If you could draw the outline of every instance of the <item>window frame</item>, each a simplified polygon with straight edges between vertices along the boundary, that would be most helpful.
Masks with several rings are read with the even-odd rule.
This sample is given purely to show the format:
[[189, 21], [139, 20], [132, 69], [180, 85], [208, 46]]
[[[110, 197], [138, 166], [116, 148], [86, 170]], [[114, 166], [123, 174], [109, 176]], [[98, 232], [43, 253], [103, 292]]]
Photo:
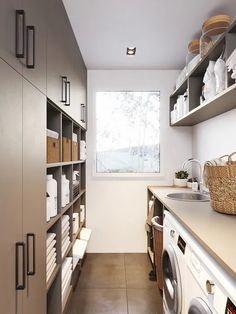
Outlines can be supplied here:
[[96, 139], [97, 133], [96, 135], [97, 127], [97, 120], [96, 118], [97, 114], [96, 97], [97, 93], [102, 92], [137, 92], [159, 92], [159, 96], [160, 100], [159, 108], [160, 120], [161, 118], [161, 91], [160, 89], [152, 90], [154, 89], [146, 90], [128, 90], [122, 89], [106, 90], [102, 89], [104, 90], [98, 90], [94, 91], [93, 99], [94, 104], [94, 108], [92, 116], [92, 122], [94, 127], [93, 138], [93, 155], [92, 176], [95, 177], [100, 178], [133, 179], [133, 178], [142, 179], [147, 178], [145, 179], [154, 178], [162, 179], [164, 178], [163, 169], [163, 153], [161, 147], [161, 124], [160, 122], [159, 148], [160, 152], [159, 169], [161, 171], [154, 173], [155, 172], [129, 173], [119, 173], [111, 172], [107, 173], [97, 172], [96, 147]]

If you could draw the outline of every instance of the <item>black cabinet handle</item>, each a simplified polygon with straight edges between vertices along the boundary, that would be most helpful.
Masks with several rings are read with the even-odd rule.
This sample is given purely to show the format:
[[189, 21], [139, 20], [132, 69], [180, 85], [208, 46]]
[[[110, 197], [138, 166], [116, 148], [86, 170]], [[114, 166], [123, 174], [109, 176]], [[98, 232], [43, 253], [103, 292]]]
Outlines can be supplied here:
[[[27, 274], [28, 276], [32, 276], [35, 275], [35, 268], [36, 270], [35, 263], [35, 234], [33, 233], [28, 233], [26, 237], [27, 255]], [[32, 240], [32, 270], [30, 270], [30, 237]]]
[[81, 120], [84, 124], [86, 121], [86, 117], [87, 119], [86, 114], [86, 105], [85, 104], [81, 104]]
[[68, 106], [70, 106], [70, 81], [66, 81], [66, 101], [65, 105]]
[[26, 29], [26, 64], [27, 68], [32, 69], [36, 68], [35, 67], [35, 27], [33, 26], [27, 26]]
[[15, 54], [17, 58], [24, 58], [25, 52], [25, 14], [24, 10], [16, 10], [15, 15]]
[[62, 91], [61, 100], [62, 103], [66, 103], [67, 101], [67, 78], [66, 76], [62, 76], [61, 78], [62, 82], [62, 86], [61, 91]]
[[[16, 274], [15, 272], [16, 278], [15, 277], [16, 282], [16, 290], [24, 290], [25, 288], [25, 243], [21, 242], [17, 242], [16, 245], [16, 259], [15, 268]], [[19, 280], [20, 282], [19, 276], [20, 278], [19, 271], [19, 258], [20, 248], [22, 251], [21, 250], [22, 258], [22, 272], [21, 276], [22, 276], [21, 280], [22, 282], [20, 284]]]

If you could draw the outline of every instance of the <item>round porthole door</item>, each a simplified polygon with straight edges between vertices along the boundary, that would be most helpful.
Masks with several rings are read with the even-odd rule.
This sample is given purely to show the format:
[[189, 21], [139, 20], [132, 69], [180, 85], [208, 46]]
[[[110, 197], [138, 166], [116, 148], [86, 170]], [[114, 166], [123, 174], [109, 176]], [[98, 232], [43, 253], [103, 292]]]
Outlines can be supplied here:
[[188, 314], [213, 314], [213, 313], [209, 307], [206, 303], [205, 301], [200, 298], [196, 298], [191, 301], [188, 311]]
[[164, 290], [164, 294], [167, 310], [168, 308], [168, 313], [173, 314], [179, 314], [181, 311], [181, 303], [182, 291], [180, 277], [179, 268], [177, 263], [177, 259], [173, 248], [170, 244], [168, 247], [163, 250], [162, 260], [163, 282]]

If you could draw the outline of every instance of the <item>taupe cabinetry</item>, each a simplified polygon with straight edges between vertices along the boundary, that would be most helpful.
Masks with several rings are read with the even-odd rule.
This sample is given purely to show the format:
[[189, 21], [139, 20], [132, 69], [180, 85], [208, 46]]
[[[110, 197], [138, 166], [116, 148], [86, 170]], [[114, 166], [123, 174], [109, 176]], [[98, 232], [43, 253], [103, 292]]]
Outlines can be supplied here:
[[0, 276], [1, 280], [0, 295], [1, 312], [11, 314], [46, 313], [46, 302], [45, 281], [42, 281], [45, 276], [45, 258], [41, 251], [45, 249], [45, 236], [42, 230], [45, 219], [44, 201], [45, 193], [45, 176], [42, 170], [45, 164], [45, 119], [45, 107], [46, 97], [20, 75], [6, 63], [0, 59], [0, 73], [2, 74], [0, 88], [1, 100], [0, 113], [1, 168], [0, 194], [1, 222], [0, 228], [1, 254]]
[[0, 57], [4, 60], [27, 79], [41, 91], [46, 94], [46, 23], [46, 0], [13, 0], [9, 1], [0, 1]]
[[82, 121], [81, 110], [81, 104], [86, 104], [86, 84], [87, 80], [86, 73], [86, 68], [81, 55], [69, 21], [62, 2], [61, 0], [49, 0], [47, 6], [47, 85], [47, 94], [48, 98], [61, 108], [84, 127], [87, 125]]

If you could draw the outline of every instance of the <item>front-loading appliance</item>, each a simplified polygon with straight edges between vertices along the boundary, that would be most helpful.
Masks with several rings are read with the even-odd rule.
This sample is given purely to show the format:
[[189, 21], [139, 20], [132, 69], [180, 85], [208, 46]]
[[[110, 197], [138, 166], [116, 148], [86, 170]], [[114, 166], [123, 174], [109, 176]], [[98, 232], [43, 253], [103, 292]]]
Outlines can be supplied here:
[[162, 260], [163, 282], [163, 302], [164, 312], [167, 314], [177, 314], [184, 313], [184, 299], [185, 275], [186, 261], [185, 257], [186, 249], [186, 240], [187, 234], [184, 229], [172, 215], [168, 211], [164, 211], [163, 232], [163, 249]]
[[186, 249], [186, 258], [187, 262], [186, 266], [185, 282], [186, 284], [184, 300], [185, 298], [185, 309], [184, 314], [236, 314], [236, 280], [232, 279], [206, 251], [199, 245], [197, 241], [191, 237], [187, 239], [188, 243]]

